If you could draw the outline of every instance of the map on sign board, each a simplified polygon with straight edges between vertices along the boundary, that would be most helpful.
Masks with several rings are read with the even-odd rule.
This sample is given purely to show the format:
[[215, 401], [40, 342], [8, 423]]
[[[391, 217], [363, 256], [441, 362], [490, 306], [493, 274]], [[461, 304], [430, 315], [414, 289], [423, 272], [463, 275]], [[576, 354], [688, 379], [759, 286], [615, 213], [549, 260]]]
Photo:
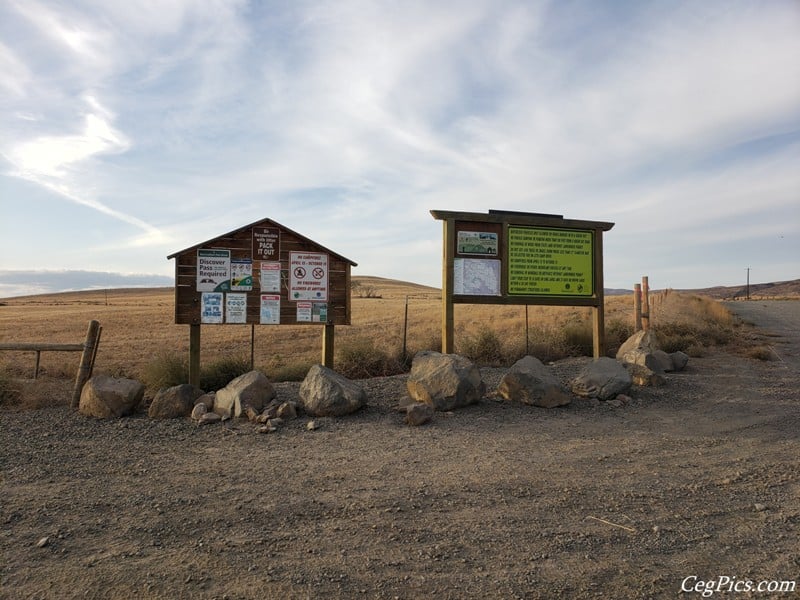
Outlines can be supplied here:
[[501, 276], [500, 261], [493, 259], [467, 259], [455, 258], [453, 267], [454, 281], [453, 293], [457, 295], [468, 295], [497, 296], [501, 295]]
[[315, 300], [328, 301], [328, 254], [321, 253], [290, 252], [289, 273], [289, 299], [293, 301]]
[[550, 228], [522, 227], [508, 227], [508, 294], [517, 295], [592, 296], [594, 292], [593, 275], [593, 231]]

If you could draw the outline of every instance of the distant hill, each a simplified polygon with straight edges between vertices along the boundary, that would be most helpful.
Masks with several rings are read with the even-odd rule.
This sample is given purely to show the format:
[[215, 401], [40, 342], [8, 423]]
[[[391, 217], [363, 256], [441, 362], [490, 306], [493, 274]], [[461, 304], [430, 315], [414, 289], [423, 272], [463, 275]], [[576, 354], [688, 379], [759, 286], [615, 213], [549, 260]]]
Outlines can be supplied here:
[[[750, 298], [756, 298], [776, 299], [781, 298], [800, 298], [800, 279], [786, 281], [766, 283], [750, 284], [749, 288]], [[738, 286], [718, 286], [700, 289], [686, 290], [675, 290], [678, 291], [684, 291], [707, 296], [718, 299], [728, 299], [745, 298], [747, 294], [747, 290], [745, 285]]]

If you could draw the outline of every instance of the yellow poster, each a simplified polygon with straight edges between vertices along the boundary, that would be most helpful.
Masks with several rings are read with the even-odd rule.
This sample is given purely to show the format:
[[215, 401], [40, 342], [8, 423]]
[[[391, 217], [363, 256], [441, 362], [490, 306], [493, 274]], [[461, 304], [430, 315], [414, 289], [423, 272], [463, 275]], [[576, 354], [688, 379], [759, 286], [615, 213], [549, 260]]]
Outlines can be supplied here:
[[594, 292], [593, 271], [593, 231], [531, 227], [508, 227], [508, 295], [553, 296], [592, 296]]

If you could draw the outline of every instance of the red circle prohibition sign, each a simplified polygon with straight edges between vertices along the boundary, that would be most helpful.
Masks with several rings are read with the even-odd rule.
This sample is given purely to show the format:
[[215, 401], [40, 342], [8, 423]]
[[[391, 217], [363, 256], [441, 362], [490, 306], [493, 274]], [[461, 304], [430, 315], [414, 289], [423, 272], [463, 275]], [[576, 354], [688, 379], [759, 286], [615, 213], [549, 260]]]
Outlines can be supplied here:
[[305, 269], [302, 267], [296, 267], [294, 270], [294, 274], [296, 278], [301, 279], [305, 277], [306, 273]]
[[312, 273], [315, 279], [321, 279], [325, 276], [325, 272], [323, 268], [318, 267], [313, 269]]

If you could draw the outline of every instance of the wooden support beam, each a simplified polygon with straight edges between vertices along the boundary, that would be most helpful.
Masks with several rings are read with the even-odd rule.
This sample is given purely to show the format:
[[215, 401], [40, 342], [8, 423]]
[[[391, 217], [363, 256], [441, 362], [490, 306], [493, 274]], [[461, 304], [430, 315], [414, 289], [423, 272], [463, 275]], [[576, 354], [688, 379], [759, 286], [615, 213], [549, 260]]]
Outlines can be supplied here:
[[443, 222], [443, 245], [442, 280], [442, 353], [449, 354], [454, 353], [454, 309], [453, 296], [454, 278], [453, 267], [455, 240], [455, 220], [446, 218]]
[[333, 322], [326, 322], [323, 329], [322, 346], [322, 362], [323, 366], [333, 369], [334, 367], [335, 332], [335, 327]]
[[189, 361], [189, 384], [199, 388], [200, 380], [200, 359], [201, 337], [201, 324], [190, 324]]
[[93, 359], [96, 355], [96, 347], [98, 340], [100, 326], [98, 321], [90, 320], [87, 332], [86, 339], [83, 345], [83, 350], [79, 367], [77, 372], [71, 405], [73, 409], [78, 407], [83, 386], [90, 377], [93, 365]]

